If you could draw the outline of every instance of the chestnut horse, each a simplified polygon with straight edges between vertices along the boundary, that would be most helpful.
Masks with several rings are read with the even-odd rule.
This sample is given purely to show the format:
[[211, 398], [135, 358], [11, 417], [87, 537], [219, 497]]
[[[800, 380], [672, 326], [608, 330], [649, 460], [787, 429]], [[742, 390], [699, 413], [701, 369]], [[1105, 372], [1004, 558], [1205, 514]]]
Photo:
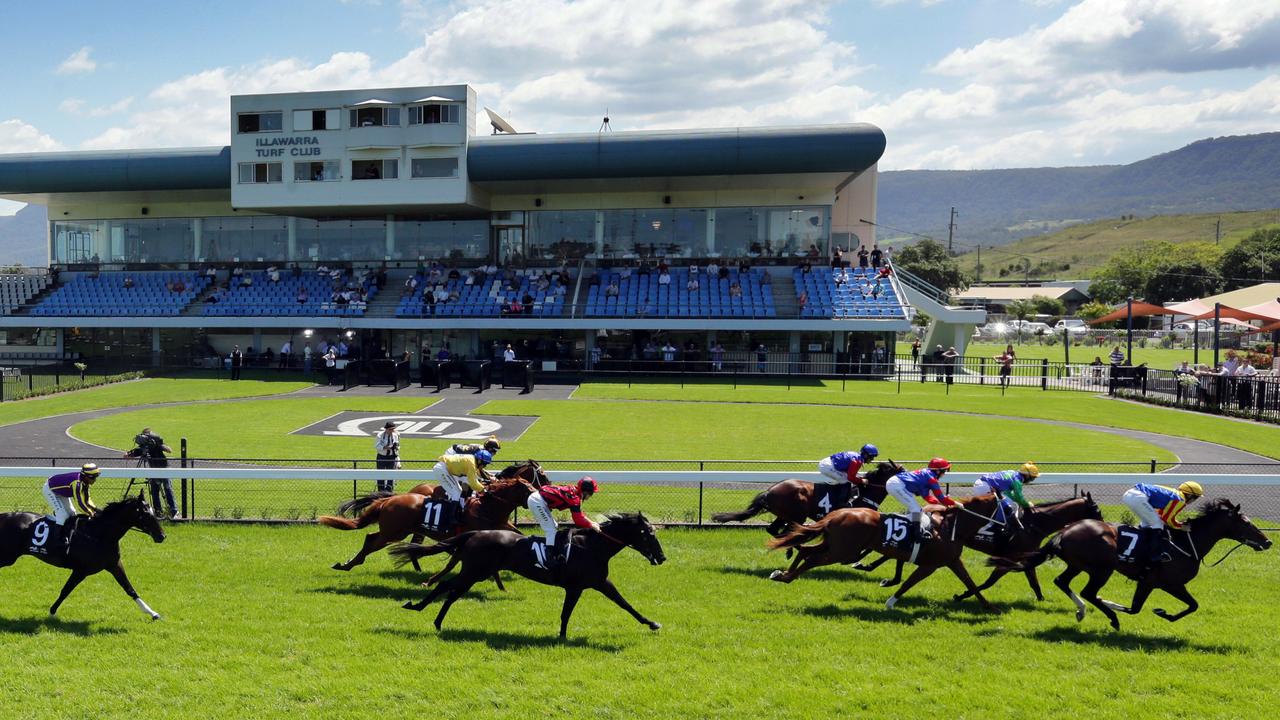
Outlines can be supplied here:
[[[1039, 548], [1046, 537], [1073, 523], [1087, 519], [1102, 520], [1102, 513], [1090, 494], [1086, 493], [1084, 497], [1045, 503], [1032, 507], [1022, 515], [1023, 530], [1003, 537], [981, 531], [966, 543], [967, 547], [992, 556], [1010, 558], [1019, 558], [1034, 552]], [[1038, 600], [1045, 600], [1034, 568], [1027, 568], [1024, 572], [1030, 587]], [[976, 588], [980, 591], [989, 589], [1011, 570], [995, 568], [986, 581]], [[891, 587], [901, 583], [904, 560], [898, 559], [894, 577], [880, 582], [880, 587]], [[857, 564], [853, 568], [868, 571], [874, 570], [890, 558], [883, 556], [869, 564]], [[971, 590], [955, 596], [954, 600], [962, 600], [972, 596]], [[993, 520], [991, 527], [998, 527], [999, 521]]]
[[[787, 571], [775, 571], [770, 579], [788, 583], [812, 568], [838, 563], [847, 564], [859, 561], [872, 551], [897, 559], [910, 559], [912, 547], [888, 546], [884, 544], [885, 528], [882, 514], [875, 510], [855, 508], [834, 511], [816, 523], [797, 527], [788, 534], [769, 543], [770, 548], [796, 548], [796, 557]], [[941, 567], [948, 567], [988, 610], [997, 611], [975, 586], [961, 558], [963, 547], [984, 526], [995, 511], [998, 501], [994, 495], [987, 494], [957, 501], [958, 507], [925, 506], [932, 516], [935, 538], [921, 543], [916, 559], [917, 567], [902, 585], [887, 601], [886, 608], [891, 609], [908, 590]], [[815, 545], [802, 544], [819, 536], [822, 541]]]
[[[356, 530], [378, 523], [378, 530], [367, 535], [360, 551], [348, 561], [333, 564], [333, 569], [347, 571], [363, 563], [367, 556], [412, 534], [428, 535], [421, 533], [424, 507], [428, 500], [446, 501], [442, 489], [434, 488], [430, 497], [418, 492], [398, 494], [376, 493], [349, 501], [339, 508], [339, 513], [361, 511], [357, 519], [335, 516], [324, 516], [317, 519], [320, 524], [342, 530]], [[442, 540], [465, 531], [484, 529], [499, 529], [516, 530], [509, 520], [516, 509], [524, 506], [534, 487], [524, 474], [535, 480], [545, 477], [535, 464], [516, 466], [520, 477], [493, 481], [487, 486], [486, 491], [468, 501], [456, 526], [456, 532], [429, 534], [433, 539]]]
[[[1039, 552], [1027, 554], [1022, 562], [993, 557], [989, 562], [999, 568], [1018, 571], [1036, 567], [1052, 556], [1060, 557], [1068, 566], [1053, 582], [1076, 604], [1076, 621], [1083, 621], [1086, 610], [1082, 597], [1101, 610], [1115, 630], [1120, 629], [1116, 612], [1138, 614], [1153, 590], [1160, 589], [1188, 605], [1184, 610], [1172, 614], [1157, 608], [1154, 614], [1173, 623], [1197, 610], [1198, 604], [1185, 587], [1197, 574], [1204, 558], [1221, 539], [1234, 540], [1257, 551], [1268, 549], [1273, 543], [1240, 510], [1240, 506], [1222, 498], [1211, 501], [1200, 514], [1188, 521], [1186, 531], [1172, 533], [1169, 561], [1147, 568], [1144, 562], [1119, 563], [1117, 526], [1099, 521], [1089, 520], [1073, 524], [1055, 536]], [[1127, 607], [1099, 598], [1098, 593], [1116, 570], [1137, 582], [1131, 606]], [[1088, 574], [1088, 581], [1079, 596], [1070, 588], [1071, 581], [1081, 573]]]
[[[822, 518], [826, 513], [819, 507], [815, 484], [797, 479], [788, 479], [777, 483], [757, 495], [744, 511], [719, 513], [712, 516], [712, 522], [722, 523], [747, 520], [763, 512], [769, 512], [776, 517], [766, 528], [766, 532], [775, 537], [781, 537], [794, 525], [800, 525], [812, 518]], [[866, 474], [866, 483], [853, 485], [860, 493], [851, 498], [851, 506], [876, 509], [888, 494], [883, 484], [904, 469], [890, 460], [876, 464], [876, 468]]]

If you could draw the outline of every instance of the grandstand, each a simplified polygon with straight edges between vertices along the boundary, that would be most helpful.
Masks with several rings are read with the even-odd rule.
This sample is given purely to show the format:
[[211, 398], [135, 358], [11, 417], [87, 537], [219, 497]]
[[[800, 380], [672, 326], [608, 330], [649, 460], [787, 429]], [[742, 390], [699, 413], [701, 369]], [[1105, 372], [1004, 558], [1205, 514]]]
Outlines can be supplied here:
[[3, 309], [3, 314], [9, 314], [24, 305], [48, 287], [50, 278], [46, 275], [20, 274], [0, 275], [0, 305]]
[[[544, 339], [558, 348], [556, 360], [584, 362], [602, 342], [613, 358], [633, 356], [654, 336], [681, 347], [723, 345], [728, 352], [802, 353], [820, 363], [890, 345], [895, 331], [906, 330], [917, 298], [958, 347], [979, 318], [949, 313], [945, 297], [899, 273], [877, 281], [852, 268], [845, 283], [827, 269], [835, 250], [875, 244], [876, 165], [886, 146], [882, 131], [866, 124], [795, 127], [568, 134], [515, 133], [504, 122], [477, 133], [476, 90], [464, 85], [232, 96], [228, 147], [0, 155], [0, 197], [49, 206], [49, 274], [0, 284], [7, 311], [0, 326], [14, 329], [0, 359], [22, 352], [28, 338], [56, 338], [51, 355], [213, 365], [235, 345], [263, 350], [294, 340], [348, 338], [356, 353], [419, 357], [423, 347], [447, 347], [454, 356], [486, 357], [494, 343], [536, 348]], [[653, 269], [671, 261], [668, 283]], [[712, 277], [704, 271], [710, 263], [728, 268]], [[321, 267], [338, 269], [342, 277], [321, 277]], [[443, 278], [427, 269], [450, 268]]]

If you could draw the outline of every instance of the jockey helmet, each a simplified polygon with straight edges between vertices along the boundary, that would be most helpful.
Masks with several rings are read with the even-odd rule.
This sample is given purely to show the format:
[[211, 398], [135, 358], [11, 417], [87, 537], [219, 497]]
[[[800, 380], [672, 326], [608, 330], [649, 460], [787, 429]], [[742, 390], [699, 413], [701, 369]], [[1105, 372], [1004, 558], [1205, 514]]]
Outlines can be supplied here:
[[594, 494], [598, 492], [599, 486], [596, 480], [589, 476], [585, 476], [577, 482], [577, 488], [581, 494]]
[[1037, 466], [1033, 463], [1028, 461], [1019, 468], [1018, 472], [1030, 481], [1038, 478], [1040, 472]]
[[1178, 486], [1178, 491], [1188, 498], [1193, 499], [1201, 497], [1204, 493], [1201, 485], [1194, 481], [1185, 481]]
[[501, 445], [496, 436], [491, 436], [484, 442], [484, 449], [491, 453], [495, 453], [501, 449]]
[[945, 471], [949, 470], [951, 467], [951, 463], [944, 458], [940, 457], [935, 457], [928, 463], [928, 468], [932, 470]]
[[493, 456], [488, 450], [481, 450], [476, 452], [474, 456], [477, 464], [486, 465], [492, 462]]
[[81, 466], [80, 473], [81, 475], [87, 477], [96, 477], [100, 475], [100, 470], [96, 464], [92, 463], [87, 463]]
[[864, 461], [870, 461], [875, 459], [879, 453], [878, 448], [874, 445], [869, 443], [863, 445], [860, 451], [860, 455]]

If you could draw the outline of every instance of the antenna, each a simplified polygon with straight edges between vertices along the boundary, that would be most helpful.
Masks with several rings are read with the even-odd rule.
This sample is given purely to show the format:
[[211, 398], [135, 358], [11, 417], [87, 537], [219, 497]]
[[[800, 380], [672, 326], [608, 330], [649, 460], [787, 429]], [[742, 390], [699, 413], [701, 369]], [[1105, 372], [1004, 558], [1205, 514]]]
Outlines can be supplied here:
[[611, 132], [612, 128], [610, 124], [609, 110], [606, 107], [605, 115], [603, 116], [602, 123], [597, 133], [607, 132]]

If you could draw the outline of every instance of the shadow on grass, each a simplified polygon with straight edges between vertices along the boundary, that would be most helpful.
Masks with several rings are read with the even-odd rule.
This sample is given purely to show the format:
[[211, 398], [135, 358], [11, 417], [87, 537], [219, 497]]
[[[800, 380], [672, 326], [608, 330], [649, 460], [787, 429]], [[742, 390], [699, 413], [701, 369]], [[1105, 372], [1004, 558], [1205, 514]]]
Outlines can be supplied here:
[[901, 624], [909, 624], [924, 620], [934, 620], [939, 618], [960, 619], [974, 624], [994, 621], [1000, 615], [984, 610], [976, 602], [973, 606], [948, 602], [944, 603], [911, 597], [900, 599], [894, 609], [885, 609], [884, 602], [888, 597], [887, 593], [883, 600], [868, 600], [856, 595], [850, 595], [843, 598], [851, 603], [846, 605], [827, 604], [800, 608], [802, 614], [824, 619], [857, 619], [861, 621]]
[[65, 620], [45, 615], [32, 618], [0, 618], [0, 634], [32, 635], [40, 631], [63, 634], [74, 635], [82, 637], [122, 634], [125, 630], [114, 627], [96, 627], [88, 621], [70, 620]]
[[[552, 647], [578, 647], [605, 652], [617, 652], [624, 649], [622, 645], [596, 642], [580, 637], [571, 637], [563, 641], [556, 634], [536, 634], [506, 631], [497, 631], [473, 629], [454, 629], [446, 628], [440, 631], [428, 630], [386, 628], [376, 628], [373, 632], [419, 641], [435, 638], [449, 642], [481, 642], [490, 648], [496, 650], [513, 650], [525, 648]], [[434, 613], [429, 613], [430, 607], [423, 613], [434, 619]]]
[[[309, 592], [361, 597], [372, 599], [389, 599], [398, 601], [415, 600], [424, 596], [432, 590], [424, 587], [420, 583], [426, 576], [415, 577], [413, 582], [400, 585], [387, 585], [372, 583], [367, 583], [344, 585], [335, 585], [314, 588]], [[512, 599], [510, 595], [496, 590], [496, 586], [490, 583], [479, 583], [459, 599], [484, 603], [503, 602]]]
[[1245, 649], [1229, 644], [1210, 644], [1198, 643], [1174, 636], [1142, 636], [1106, 629], [1095, 630], [1082, 628], [1076, 625], [1065, 625], [1027, 633], [1025, 637], [1048, 642], [1082, 644], [1088, 644], [1126, 651], [1162, 652], [1177, 650], [1186, 650], [1221, 655], [1228, 655], [1246, 653]]
[[[421, 588], [420, 583], [424, 582], [432, 575], [440, 569], [436, 567], [427, 567], [420, 573], [408, 568], [404, 569], [386, 570], [379, 571], [377, 575], [381, 578], [406, 582], [417, 588]], [[503, 584], [509, 589], [523, 580], [522, 576], [512, 573], [502, 573]], [[456, 570], [441, 580], [448, 580], [456, 575]], [[496, 588], [490, 580], [487, 584]], [[482, 582], [477, 585], [486, 584]]]
[[[814, 569], [801, 575], [795, 582], [801, 582], [807, 579], [820, 580], [853, 580], [861, 582], [879, 582], [879, 577], [862, 571], [858, 571], [846, 566], [832, 566]], [[733, 575], [740, 575], [768, 579], [772, 572], [786, 568], [755, 568], [726, 566], [715, 568], [715, 572]]]

